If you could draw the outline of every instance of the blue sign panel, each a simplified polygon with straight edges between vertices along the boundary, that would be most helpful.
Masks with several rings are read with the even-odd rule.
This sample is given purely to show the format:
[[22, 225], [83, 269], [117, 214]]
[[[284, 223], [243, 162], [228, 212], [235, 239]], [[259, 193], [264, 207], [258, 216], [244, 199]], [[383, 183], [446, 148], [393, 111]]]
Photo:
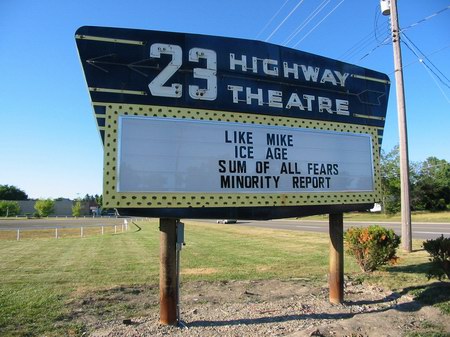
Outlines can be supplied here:
[[93, 102], [105, 102], [156, 105], [178, 107], [195, 107], [199, 109], [239, 112], [366, 125], [382, 128], [384, 124], [389, 90], [389, 78], [384, 74], [335, 60], [292, 49], [258, 41], [180, 33], [97, 27], [81, 27], [76, 33], [78, 48]]

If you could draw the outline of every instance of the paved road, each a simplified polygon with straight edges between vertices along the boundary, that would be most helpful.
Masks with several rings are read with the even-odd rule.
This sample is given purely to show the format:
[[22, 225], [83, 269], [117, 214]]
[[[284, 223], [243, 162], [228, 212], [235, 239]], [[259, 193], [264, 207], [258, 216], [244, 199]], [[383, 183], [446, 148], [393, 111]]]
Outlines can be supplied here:
[[[328, 221], [314, 220], [274, 220], [264, 221], [240, 220], [234, 225], [239, 226], [248, 226], [275, 229], [294, 230], [298, 231], [317, 232], [328, 233]], [[419, 223], [413, 222], [412, 225], [413, 239], [433, 239], [440, 236], [442, 234], [446, 237], [450, 237], [450, 223]], [[401, 235], [401, 224], [398, 222], [388, 222], [372, 221], [368, 222], [356, 221], [344, 221], [344, 229], [354, 226], [367, 226], [377, 224], [387, 228], [392, 228], [397, 234]], [[217, 222], [214, 220], [199, 220], [197, 221], [213, 222]]]
[[[106, 225], [119, 225], [123, 224], [124, 218], [79, 218], [78, 219], [68, 218], [31, 219], [27, 220], [0, 220], [0, 230], [4, 230], [20, 228], [26, 229], [66, 228], [74, 228]], [[236, 226], [247, 226], [277, 229], [328, 233], [328, 221], [306, 220], [275, 220], [263, 221], [239, 220]], [[414, 239], [434, 239], [442, 234], [446, 237], [450, 237], [450, 223], [419, 223], [413, 222], [412, 228]], [[394, 230], [397, 234], [401, 234], [401, 224], [397, 222], [384, 222], [374, 221], [366, 222], [344, 221], [344, 229], [354, 226], [368, 226], [375, 223]], [[195, 220], [211, 223], [216, 223], [216, 220]]]
[[[281, 220], [259, 221], [249, 221], [241, 220], [243, 221], [238, 221], [237, 226], [251, 226], [275, 229], [281, 229], [302, 231], [315, 232], [321, 232], [328, 233], [328, 221], [302, 220]], [[450, 237], [450, 223], [418, 223], [412, 222], [412, 233], [414, 239], [434, 239], [442, 234], [446, 237]], [[401, 224], [396, 222], [386, 222], [372, 221], [368, 222], [352, 221], [344, 221], [344, 228], [346, 229], [353, 226], [367, 226], [372, 225], [375, 223], [387, 228], [392, 228], [397, 234], [401, 235]]]

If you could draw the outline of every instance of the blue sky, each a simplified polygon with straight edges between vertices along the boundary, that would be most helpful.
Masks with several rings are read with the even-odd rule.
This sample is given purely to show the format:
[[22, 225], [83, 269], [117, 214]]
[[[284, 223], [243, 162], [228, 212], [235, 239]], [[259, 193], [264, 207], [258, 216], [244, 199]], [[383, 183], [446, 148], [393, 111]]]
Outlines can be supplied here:
[[[193, 33], [262, 40], [337, 59], [386, 73], [394, 80], [392, 46], [388, 38], [388, 18], [379, 14], [379, 0], [335, 0], [325, 1], [313, 0], [217, 1], [207, 0], [189, 1], [175, 0], [169, 1], [135, 0], [121, 1], [91, 0], [63, 1], [1, 0], [0, 5], [0, 115], [1, 119], [0, 144], [0, 184], [16, 185], [34, 198], [75, 197], [102, 193], [102, 148], [76, 48], [74, 34], [77, 28], [84, 25], [106, 26]], [[440, 79], [431, 73], [406, 46], [402, 45], [408, 123], [410, 160], [421, 161], [432, 155], [450, 162], [450, 77], [450, 9], [440, 12], [450, 5], [450, 0], [398, 0], [400, 24], [406, 35], [428, 58], [424, 63], [436, 65]], [[387, 152], [398, 143], [395, 85], [391, 86], [383, 147]], [[321, 3], [324, 9], [309, 22], [304, 21]], [[304, 29], [288, 43], [289, 36], [303, 25]]]

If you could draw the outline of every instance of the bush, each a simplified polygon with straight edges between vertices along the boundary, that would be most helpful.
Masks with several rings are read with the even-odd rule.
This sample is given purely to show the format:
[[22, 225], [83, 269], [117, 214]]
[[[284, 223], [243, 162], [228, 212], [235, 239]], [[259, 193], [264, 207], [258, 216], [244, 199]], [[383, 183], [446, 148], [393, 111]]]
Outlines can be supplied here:
[[37, 200], [34, 206], [36, 213], [39, 217], [46, 217], [53, 213], [54, 213], [55, 202], [51, 199], [41, 199]]
[[72, 216], [77, 217], [79, 217], [81, 215], [82, 205], [80, 200], [77, 200], [73, 206], [72, 207]]
[[430, 260], [433, 264], [434, 269], [431, 269], [427, 275], [429, 279], [435, 277], [440, 280], [446, 276], [450, 280], [450, 238], [445, 238], [442, 234], [441, 237], [423, 242], [423, 246], [426, 251], [430, 254]]
[[0, 202], [0, 216], [4, 217], [9, 216], [15, 216], [19, 214], [20, 212], [20, 207], [17, 201], [7, 201], [3, 200], [1, 201]]
[[396, 250], [400, 243], [400, 237], [394, 233], [393, 229], [387, 229], [377, 225], [373, 225], [365, 228], [361, 227], [354, 227], [350, 228], [345, 232], [344, 236], [347, 252], [356, 258], [358, 264], [363, 272], [371, 272], [379, 268], [379, 266], [387, 264], [395, 264], [398, 258], [396, 255]]

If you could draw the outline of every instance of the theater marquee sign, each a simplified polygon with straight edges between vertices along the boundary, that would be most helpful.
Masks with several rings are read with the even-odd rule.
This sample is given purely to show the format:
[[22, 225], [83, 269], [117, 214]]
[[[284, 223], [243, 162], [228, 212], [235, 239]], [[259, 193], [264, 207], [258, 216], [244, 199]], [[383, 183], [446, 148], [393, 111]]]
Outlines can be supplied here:
[[382, 138], [390, 82], [385, 74], [304, 52], [257, 41], [178, 33], [97, 27], [81, 27], [76, 34], [77, 44], [104, 147], [104, 207], [116, 207], [126, 214], [181, 217], [272, 218], [364, 209], [380, 199], [379, 150]]

